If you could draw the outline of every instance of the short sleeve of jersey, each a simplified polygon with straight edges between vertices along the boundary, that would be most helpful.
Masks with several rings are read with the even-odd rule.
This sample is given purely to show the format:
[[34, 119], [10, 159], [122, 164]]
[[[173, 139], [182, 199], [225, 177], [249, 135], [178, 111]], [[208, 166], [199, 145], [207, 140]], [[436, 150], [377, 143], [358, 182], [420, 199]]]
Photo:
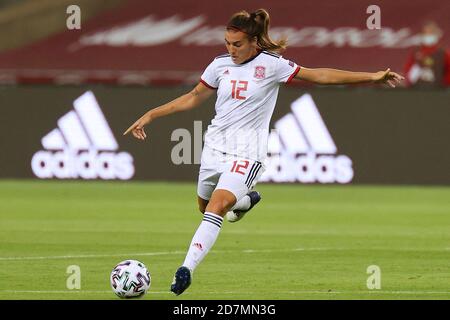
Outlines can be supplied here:
[[218, 81], [217, 70], [215, 60], [213, 60], [206, 68], [201, 76], [201, 82], [208, 87], [212, 89], [217, 89], [219, 85]]
[[281, 56], [278, 60], [277, 69], [277, 78], [278, 82], [287, 83], [291, 82], [292, 80], [297, 74], [300, 70], [300, 65], [299, 67], [296, 63], [286, 59], [282, 57]]

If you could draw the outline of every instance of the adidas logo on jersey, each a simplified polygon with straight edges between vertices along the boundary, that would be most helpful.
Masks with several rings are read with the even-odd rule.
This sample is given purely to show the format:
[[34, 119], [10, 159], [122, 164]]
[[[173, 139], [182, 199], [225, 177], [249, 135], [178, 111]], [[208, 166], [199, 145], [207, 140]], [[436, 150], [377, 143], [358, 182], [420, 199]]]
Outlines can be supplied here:
[[45, 179], [53, 178], [64, 179], [74, 179], [78, 178], [87, 179], [116, 179], [127, 180], [133, 177], [135, 171], [132, 156], [126, 152], [117, 152], [118, 144], [92, 92], [88, 91], [74, 101], [74, 110], [68, 112], [57, 121], [57, 127], [42, 138], [41, 142], [44, 149], [35, 153], [31, 162], [32, 171], [37, 177]]
[[352, 166], [352, 161], [347, 155], [337, 155], [337, 148], [310, 94], [305, 94], [291, 104], [292, 112], [279, 119], [275, 124], [275, 129], [269, 134], [268, 149], [267, 169], [261, 177], [260, 181], [315, 183], [349, 183], [353, 179], [354, 173]]

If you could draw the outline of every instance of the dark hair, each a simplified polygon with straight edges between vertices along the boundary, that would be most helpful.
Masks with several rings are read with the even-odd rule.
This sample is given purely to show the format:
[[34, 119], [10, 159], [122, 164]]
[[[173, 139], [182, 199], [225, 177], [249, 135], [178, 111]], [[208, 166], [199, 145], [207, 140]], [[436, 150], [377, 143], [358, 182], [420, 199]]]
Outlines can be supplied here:
[[229, 21], [226, 28], [228, 30], [237, 30], [246, 33], [250, 39], [256, 37], [258, 46], [264, 50], [276, 52], [280, 52], [286, 49], [287, 44], [287, 40], [283, 38], [277, 41], [273, 41], [268, 34], [270, 22], [269, 13], [264, 9], [259, 9], [251, 13], [244, 10], [234, 14]]

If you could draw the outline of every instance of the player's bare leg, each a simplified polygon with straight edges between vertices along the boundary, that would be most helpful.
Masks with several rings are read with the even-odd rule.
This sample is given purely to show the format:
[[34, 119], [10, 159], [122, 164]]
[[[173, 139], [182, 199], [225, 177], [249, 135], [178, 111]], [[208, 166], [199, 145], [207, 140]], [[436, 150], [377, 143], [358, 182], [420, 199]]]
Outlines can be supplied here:
[[209, 200], [206, 200], [198, 196], [197, 201], [198, 199], [198, 204], [199, 210], [202, 214], [204, 213], [209, 202]]
[[221, 189], [216, 189], [213, 193], [211, 198], [206, 208], [206, 212], [213, 213], [222, 217], [234, 206], [236, 202], [236, 198], [233, 193], [227, 190]]
[[[171, 291], [178, 295], [182, 293], [190, 286], [192, 279], [192, 273], [213, 246], [220, 232], [223, 220], [223, 216], [233, 207], [236, 202], [236, 197], [230, 191], [219, 189], [214, 191], [211, 198], [206, 206], [202, 221], [193, 237], [183, 265], [176, 271], [173, 282], [171, 286]], [[199, 201], [199, 205], [204, 203]]]
[[[261, 199], [261, 194], [256, 191], [251, 191], [234, 204], [234, 205], [226, 214], [227, 221], [232, 222], [236, 222], [242, 219], [248, 211], [249, 212]], [[209, 201], [202, 198], [198, 196], [197, 201], [198, 199], [198, 206], [200, 213], [204, 214]]]

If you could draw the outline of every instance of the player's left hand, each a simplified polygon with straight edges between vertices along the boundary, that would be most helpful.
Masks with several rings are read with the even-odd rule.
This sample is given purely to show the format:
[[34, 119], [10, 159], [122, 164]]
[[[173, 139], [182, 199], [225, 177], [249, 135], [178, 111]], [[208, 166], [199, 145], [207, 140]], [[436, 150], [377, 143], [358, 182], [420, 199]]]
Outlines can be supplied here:
[[387, 83], [390, 87], [395, 88], [396, 84], [400, 83], [400, 81], [404, 80], [404, 77], [394, 72], [391, 72], [389, 67], [387, 70], [374, 73], [374, 76], [373, 81], [376, 83]]

